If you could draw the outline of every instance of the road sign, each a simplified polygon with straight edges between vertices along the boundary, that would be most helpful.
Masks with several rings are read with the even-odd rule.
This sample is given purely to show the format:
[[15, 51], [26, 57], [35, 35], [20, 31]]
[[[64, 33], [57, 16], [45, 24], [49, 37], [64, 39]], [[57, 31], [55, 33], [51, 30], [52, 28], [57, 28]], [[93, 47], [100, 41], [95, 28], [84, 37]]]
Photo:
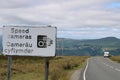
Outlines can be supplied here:
[[44, 57], [55, 56], [56, 42], [56, 31], [57, 31], [55, 27], [39, 27], [23, 26], [4, 26], [3, 31], [3, 54], [6, 55], [11, 55], [26, 56], [42, 56]]

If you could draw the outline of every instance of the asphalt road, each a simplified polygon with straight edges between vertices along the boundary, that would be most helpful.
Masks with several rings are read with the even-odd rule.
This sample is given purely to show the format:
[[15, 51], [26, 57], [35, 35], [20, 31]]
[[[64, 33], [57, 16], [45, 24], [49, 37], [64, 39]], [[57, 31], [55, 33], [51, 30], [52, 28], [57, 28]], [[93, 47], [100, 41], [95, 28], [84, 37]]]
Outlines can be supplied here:
[[93, 57], [89, 59], [88, 58], [87, 64], [85, 68], [81, 73], [81, 77], [80, 80], [120, 80], [120, 64], [114, 62], [107, 58], [99, 57]]

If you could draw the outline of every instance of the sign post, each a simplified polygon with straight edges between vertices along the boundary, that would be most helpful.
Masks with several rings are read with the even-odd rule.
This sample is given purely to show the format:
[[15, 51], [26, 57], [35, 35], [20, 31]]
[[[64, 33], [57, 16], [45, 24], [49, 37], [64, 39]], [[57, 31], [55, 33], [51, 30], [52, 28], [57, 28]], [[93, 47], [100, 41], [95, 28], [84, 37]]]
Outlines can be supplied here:
[[49, 72], [49, 58], [46, 57], [45, 60], [45, 80], [48, 80]]
[[12, 64], [12, 57], [10, 56], [8, 56], [8, 71], [7, 76], [7, 80], [10, 80], [11, 76], [11, 72]]

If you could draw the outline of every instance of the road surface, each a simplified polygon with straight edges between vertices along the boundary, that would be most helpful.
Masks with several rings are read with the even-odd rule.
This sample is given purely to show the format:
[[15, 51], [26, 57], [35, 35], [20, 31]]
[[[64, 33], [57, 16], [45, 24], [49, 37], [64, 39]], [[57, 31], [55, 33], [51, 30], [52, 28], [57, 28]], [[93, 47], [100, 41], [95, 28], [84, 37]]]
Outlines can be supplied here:
[[80, 77], [81, 75], [80, 80], [120, 80], [120, 64], [114, 62], [107, 58], [99, 57], [93, 57], [89, 59], [88, 58], [87, 64], [84, 70], [82, 71]]

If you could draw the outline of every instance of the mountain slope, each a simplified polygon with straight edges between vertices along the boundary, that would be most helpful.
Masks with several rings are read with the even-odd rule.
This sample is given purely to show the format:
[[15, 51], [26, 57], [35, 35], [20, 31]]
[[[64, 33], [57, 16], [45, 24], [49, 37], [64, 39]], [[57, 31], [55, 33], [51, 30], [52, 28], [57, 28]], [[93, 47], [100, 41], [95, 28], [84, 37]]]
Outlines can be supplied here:
[[[57, 55], [76, 55], [74, 56], [79, 55], [90, 55], [94, 56], [99, 55], [103, 55], [103, 51], [107, 50], [108, 52], [109, 50], [112, 55], [120, 55], [120, 39], [113, 37], [108, 37], [99, 39], [81, 40], [69, 39], [62, 38], [58, 38], [57, 41]], [[2, 50], [2, 36], [0, 36], [0, 50]]]
[[62, 46], [62, 43], [64, 47], [72, 47], [72, 48], [78, 45], [78, 46], [81, 45], [90, 45], [95, 46], [108, 47], [120, 47], [119, 42], [120, 44], [120, 39], [113, 37], [108, 37], [99, 39], [85, 40], [81, 40], [67, 39], [58, 39], [58, 42], [59, 46]]
[[81, 40], [67, 39], [58, 39], [57, 43], [57, 47], [60, 48], [64, 47], [64, 51], [63, 49], [59, 50], [58, 49], [58, 53], [62, 53], [62, 51], [64, 55], [93, 55], [91, 56], [99, 55], [103, 55], [103, 51], [106, 50], [111, 52], [111, 54], [116, 55], [120, 55], [120, 44], [119, 46], [120, 42], [120, 39], [113, 37], [107, 37], [105, 38], [98, 39], [86, 40]]
[[81, 44], [85, 44], [94, 45], [101, 46], [106, 48], [107, 47], [120, 47], [119, 42], [120, 44], [120, 39], [113, 37], [108, 37], [104, 38], [91, 40], [87, 40], [81, 41]]

